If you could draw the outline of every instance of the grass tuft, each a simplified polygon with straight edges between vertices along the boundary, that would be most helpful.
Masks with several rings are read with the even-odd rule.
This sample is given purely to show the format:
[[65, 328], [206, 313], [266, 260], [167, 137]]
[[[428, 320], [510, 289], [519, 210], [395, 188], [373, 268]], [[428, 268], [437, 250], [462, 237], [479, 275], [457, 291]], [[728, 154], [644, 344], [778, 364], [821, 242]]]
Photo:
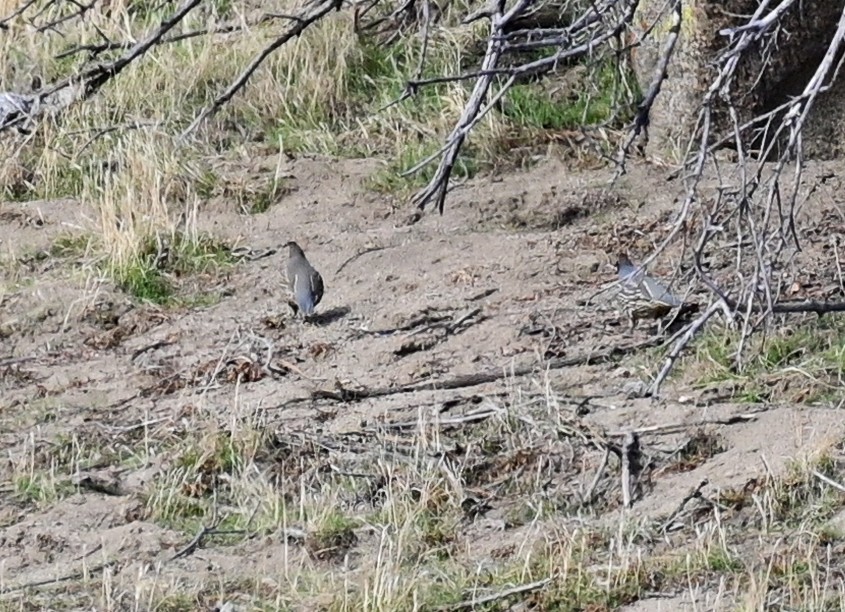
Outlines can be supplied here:
[[845, 398], [841, 391], [845, 375], [845, 353], [842, 348], [845, 337], [845, 324], [836, 318], [822, 319], [807, 319], [802, 322], [778, 328], [769, 335], [756, 335], [747, 343], [741, 360], [737, 361], [736, 352], [739, 346], [739, 333], [715, 328], [706, 331], [696, 344], [695, 353], [685, 358], [677, 377], [699, 387], [725, 387], [736, 398], [745, 402], [785, 401], [835, 406], [840, 406]]

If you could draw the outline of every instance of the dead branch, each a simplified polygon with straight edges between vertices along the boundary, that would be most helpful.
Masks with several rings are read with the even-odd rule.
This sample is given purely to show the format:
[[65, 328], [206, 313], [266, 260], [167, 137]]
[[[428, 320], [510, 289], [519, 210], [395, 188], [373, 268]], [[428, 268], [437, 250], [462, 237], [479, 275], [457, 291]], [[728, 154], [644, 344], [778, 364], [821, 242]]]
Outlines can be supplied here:
[[550, 577], [536, 582], [521, 585], [485, 596], [463, 601], [456, 604], [438, 607], [437, 610], [446, 610], [455, 611], [469, 609], [475, 609], [479, 606], [511, 597], [518, 594], [522, 594], [535, 591], [543, 588], [552, 582]]
[[[438, 156], [443, 155], [435, 176], [426, 188], [417, 194], [413, 201], [422, 210], [431, 199], [436, 199], [438, 209], [442, 215], [450, 175], [459, 152], [469, 131], [479, 117], [482, 105], [494, 78], [489, 74], [485, 74], [478, 79], [462, 114], [454, 130], [447, 139], [447, 143], [435, 154], [407, 171], [403, 175], [412, 174]], [[511, 12], [505, 14], [505, 0], [499, 0], [496, 4], [496, 12], [491, 18], [491, 28], [487, 48], [481, 67], [482, 72], [495, 69], [503, 52], [503, 44], [496, 36], [505, 21], [513, 16], [515, 10], [520, 11], [528, 5], [528, 0], [520, 0]]]
[[172, 16], [161, 23], [159, 27], [117, 59], [107, 64], [96, 66], [80, 74], [67, 77], [43, 89], [34, 99], [26, 114], [20, 114], [10, 119], [0, 122], [0, 132], [10, 127], [34, 120], [44, 112], [56, 113], [65, 109], [74, 103], [89, 98], [111, 79], [115, 77], [134, 61], [141, 57], [161, 40], [163, 36], [180, 22], [192, 10], [204, 0], [186, 0]]
[[[428, 390], [450, 390], [476, 386], [498, 381], [510, 377], [526, 376], [536, 372], [537, 368], [532, 365], [495, 372], [470, 374], [439, 381], [426, 381], [390, 387], [381, 387], [358, 389], [346, 389], [339, 382], [335, 384], [335, 390], [323, 389], [314, 390], [308, 397], [293, 398], [280, 407], [285, 407], [299, 403], [308, 403], [318, 400], [330, 400], [344, 402], [354, 402], [368, 399]], [[649, 338], [648, 340], [628, 345], [614, 346], [605, 350], [567, 358], [552, 359], [544, 365], [544, 369], [549, 370], [585, 365], [592, 365], [609, 362], [639, 351], [645, 348], [659, 345], [660, 338]]]
[[[783, 301], [779, 297], [788, 281], [782, 271], [800, 250], [795, 218], [800, 202], [803, 172], [802, 132], [804, 124], [819, 94], [829, 88], [842, 63], [842, 51], [845, 41], [845, 8], [840, 15], [838, 27], [820, 63], [801, 94], [750, 119], [742, 119], [736, 100], [749, 91], [737, 92], [741, 64], [758, 66], [757, 80], [749, 85], [756, 88], [771, 65], [786, 16], [799, 9], [795, 0], [783, 0], [772, 8], [769, 2], [762, 2], [745, 24], [719, 32], [729, 40], [716, 63], [715, 76], [703, 96], [695, 132], [689, 142], [683, 171], [686, 193], [671, 231], [653, 252], [657, 255], [686, 228], [696, 227], [699, 234], [692, 247], [695, 277], [716, 299], [693, 323], [673, 348], [649, 392], [656, 393], [686, 345], [719, 309], [730, 322], [739, 321], [740, 338], [734, 366], [741, 371], [744, 352], [751, 335], [771, 322], [774, 315], [804, 312], [824, 313], [845, 311], [845, 304], [812, 300]], [[728, 235], [733, 253], [731, 269], [734, 283], [705, 271], [704, 260], [720, 252], [720, 242]], [[738, 156], [736, 184], [730, 184], [718, 168], [713, 152], [720, 146], [730, 143], [735, 147]], [[703, 196], [701, 185], [705, 170], [713, 166], [720, 180], [713, 199]], [[728, 134], [718, 133], [716, 111], [728, 119]]]
[[[555, 35], [529, 44], [513, 42], [514, 32], [507, 32], [508, 26], [522, 17], [533, 4], [530, 0], [519, 0], [507, 11], [504, 0], [494, 0], [480, 13], [471, 15], [468, 19], [490, 17], [490, 27], [486, 51], [479, 70], [471, 74], [476, 80], [473, 90], [454, 128], [440, 149], [401, 174], [405, 176], [415, 173], [436, 159], [441, 158], [438, 167], [429, 183], [411, 199], [420, 212], [431, 202], [436, 202], [438, 211], [442, 214], [452, 172], [462, 147], [471, 130], [498, 104], [518, 79], [527, 75], [553, 70], [563, 62], [587, 56], [620, 35], [631, 20], [638, 5], [638, 0], [609, 0], [603, 5], [592, 4], [582, 16], [574, 20], [568, 28], [557, 31]], [[504, 69], [498, 67], [503, 54], [513, 51], [525, 50], [526, 44], [531, 48], [558, 48], [554, 55]], [[408, 82], [406, 89], [412, 93], [421, 86], [449, 79], [462, 80], [456, 76]], [[487, 100], [495, 77], [506, 77], [491, 98]], [[620, 13], [609, 26], [603, 20], [616, 10]], [[418, 214], [411, 221], [420, 219]]]
[[648, 394], [652, 396], [656, 396], [660, 387], [670, 372], [683, 351], [689, 344], [696, 334], [721, 307], [720, 302], [714, 302], [688, 326], [687, 330], [679, 339], [666, 357], [664, 364], [654, 381], [648, 390]]
[[639, 135], [643, 133], [643, 143], [641, 148], [645, 148], [648, 142], [648, 129], [650, 113], [656, 99], [667, 76], [667, 69], [669, 62], [673, 56], [680, 32], [682, 20], [681, 1], [676, 0], [672, 9], [673, 19], [663, 51], [656, 65], [650, 86], [639, 105], [628, 135], [620, 147], [619, 153], [617, 157], [617, 177], [625, 173], [625, 162], [631, 146]]
[[640, 448], [638, 436], [632, 432], [628, 432], [624, 439], [621, 451], [621, 478], [623, 498], [623, 507], [627, 509], [631, 507], [633, 499], [632, 494], [632, 490], [636, 485], [637, 477], [641, 469], [640, 462]]
[[290, 18], [294, 22], [285, 33], [278, 37], [258, 54], [224, 92], [217, 97], [211, 105], [203, 109], [179, 137], [179, 141], [184, 141], [201, 123], [214, 114], [236, 94], [240, 89], [244, 87], [251, 76], [265, 60], [270, 55], [294, 37], [298, 36], [311, 25], [333, 10], [340, 11], [342, 4], [342, 0], [324, 0], [317, 4], [312, 4], [310, 8]]
[[37, 2], [39, 0], [28, 0], [12, 13], [0, 20], [0, 29], [8, 29], [7, 24], [11, 21], [17, 17], [22, 14]]
[[83, 17], [88, 11], [96, 5], [97, 0], [92, 0], [89, 4], [83, 5], [75, 1], [67, 3], [76, 6], [77, 10], [68, 14], [59, 17], [54, 20], [36, 27], [36, 32], [44, 32], [48, 30], [53, 30], [58, 31], [58, 26], [71, 20]]
[[[131, 63], [143, 55], [150, 49], [159, 43], [165, 34], [182, 21], [186, 15], [202, 2], [202, 0], [186, 0], [170, 18], [162, 22], [160, 26], [149, 35], [135, 45], [125, 54], [113, 62], [104, 66], [99, 66], [87, 72], [82, 78], [83, 84], [81, 99], [87, 99], [99, 90], [106, 82], [115, 77]], [[50, 90], [50, 93], [57, 91], [55, 87]]]
[[[278, 19], [296, 20], [296, 17], [274, 13], [265, 13], [258, 19], [252, 22], [223, 25], [213, 28], [205, 28], [163, 38], [156, 45], [167, 45], [202, 36], [231, 34], [237, 32], [243, 32], [267, 22]], [[87, 53], [90, 59], [94, 59], [103, 53], [110, 51], [130, 49], [135, 45], [136, 41], [108, 41], [103, 43], [80, 45], [69, 48], [54, 56], [56, 60], [64, 59], [82, 53]]]

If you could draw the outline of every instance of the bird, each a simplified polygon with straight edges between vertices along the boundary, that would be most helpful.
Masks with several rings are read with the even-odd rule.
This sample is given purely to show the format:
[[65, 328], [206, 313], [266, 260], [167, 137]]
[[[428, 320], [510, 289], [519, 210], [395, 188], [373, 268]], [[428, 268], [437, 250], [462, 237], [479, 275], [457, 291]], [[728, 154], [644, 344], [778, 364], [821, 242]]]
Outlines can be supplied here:
[[283, 246], [289, 248], [289, 256], [286, 269], [286, 274], [289, 287], [299, 311], [306, 317], [313, 314], [316, 306], [320, 303], [323, 296], [324, 288], [323, 280], [320, 274], [308, 261], [301, 247], [295, 241], [289, 241]]
[[637, 321], [642, 318], [659, 318], [664, 316], [674, 309], [679, 309], [679, 316], [698, 310], [699, 305], [691, 302], [686, 302], [670, 292], [668, 288], [655, 278], [647, 275], [643, 269], [639, 268], [632, 263], [627, 253], [619, 253], [617, 258], [616, 267], [620, 282], [619, 297], [623, 303], [628, 315], [631, 328], [635, 326]]

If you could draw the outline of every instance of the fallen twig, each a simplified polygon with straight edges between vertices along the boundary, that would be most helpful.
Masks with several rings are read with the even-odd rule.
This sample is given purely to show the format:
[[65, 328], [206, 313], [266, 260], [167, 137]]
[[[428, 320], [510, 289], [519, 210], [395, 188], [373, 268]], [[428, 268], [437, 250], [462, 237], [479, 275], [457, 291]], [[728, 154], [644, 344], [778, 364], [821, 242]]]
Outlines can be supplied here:
[[454, 611], [468, 609], [473, 609], [479, 606], [510, 597], [514, 595], [526, 593], [541, 589], [546, 586], [551, 582], [551, 577], [534, 582], [521, 585], [489, 595], [475, 598], [450, 605], [437, 608], [439, 610], [445, 610]]
[[172, 561], [189, 555], [199, 546], [203, 538], [215, 531], [215, 527], [211, 525], [211, 527], [203, 525], [192, 540], [181, 549], [174, 554], [168, 561]]
[[192, 554], [201, 544], [203, 539], [210, 535], [219, 535], [242, 534], [248, 533], [245, 529], [227, 530], [218, 530], [217, 527], [223, 520], [217, 518], [217, 508], [215, 503], [211, 526], [203, 525], [191, 541], [167, 560], [167, 562], [171, 562], [175, 560]]
[[[351, 402], [380, 397], [429, 390], [448, 390], [474, 386], [498, 381], [510, 376], [517, 377], [529, 375], [538, 370], [535, 364], [497, 372], [469, 374], [445, 380], [420, 382], [392, 387], [379, 387], [367, 389], [347, 389], [338, 382], [335, 386], [336, 390], [320, 389], [313, 391], [310, 396], [290, 399], [278, 408], [286, 407], [292, 404], [310, 402], [323, 399], [345, 402]], [[542, 367], [546, 370], [551, 370], [583, 365], [591, 365], [608, 362], [639, 350], [659, 345], [659, 339], [651, 338], [644, 341], [629, 345], [611, 347], [605, 350], [566, 358], [552, 359]]]
[[375, 246], [366, 249], [351, 256], [344, 261], [335, 272], [336, 276], [348, 265], [359, 258], [367, 254], [380, 251], [385, 249], [392, 248], [391, 246]]
[[829, 485], [841, 492], [845, 493], [845, 486], [833, 480], [821, 473], [814, 469], [811, 473], [819, 479]]
[[610, 447], [606, 447], [602, 459], [598, 468], [590, 485], [583, 495], [582, 498], [582, 505], [588, 505], [592, 502], [596, 488], [606, 468], [611, 451]]
[[14, 593], [40, 587], [83, 578], [102, 571], [118, 563], [115, 559], [100, 564], [69, 573], [60, 577], [52, 578], [15, 585], [7, 586], [0, 589], [0, 599], [8, 599], [8, 596]]
[[625, 437], [622, 447], [621, 457], [622, 461], [621, 474], [621, 479], [623, 499], [623, 507], [627, 509], [631, 507], [632, 503], [632, 490], [636, 483], [637, 476], [640, 470], [640, 463], [639, 459], [640, 451], [639, 441], [637, 435], [632, 432], [628, 432]]
[[[407, 335], [410, 336], [419, 334], [436, 329], [441, 329], [445, 332], [444, 336], [451, 335], [466, 322], [482, 312], [482, 307], [475, 307], [453, 319], [450, 322], [448, 318], [440, 321], [433, 322], [423, 327], [411, 330]], [[473, 323], [477, 323], [483, 321], [486, 317], [481, 317]]]
[[139, 348], [134, 351], [131, 356], [129, 360], [133, 362], [144, 353], [175, 344], [175, 342], [168, 340], [159, 340], [152, 343]]
[[[438, 418], [433, 424], [444, 426], [447, 425], [455, 425], [476, 422], [485, 420], [502, 412], [500, 409], [486, 409], [454, 417]], [[377, 427], [364, 429], [363, 431], [385, 429], [410, 429], [420, 426], [420, 420], [414, 420], [395, 423], [389, 423], [381, 424]]]
[[704, 479], [682, 499], [678, 506], [661, 525], [657, 531], [664, 532], [672, 526], [672, 524], [691, 500], [701, 497], [701, 490], [708, 484], [708, 480]]
[[36, 360], [36, 357], [32, 356], [27, 356], [23, 357], [11, 357], [0, 360], [0, 368], [6, 367], [23, 363], [31, 362]]
[[639, 435], [646, 434], [665, 435], [682, 432], [694, 428], [702, 427], [708, 425], [730, 425], [748, 422], [758, 419], [755, 414], [742, 414], [722, 419], [708, 419], [684, 423], [677, 423], [666, 425], [657, 425], [644, 427], [631, 430], [607, 433], [606, 436], [611, 437], [623, 437], [633, 432]]

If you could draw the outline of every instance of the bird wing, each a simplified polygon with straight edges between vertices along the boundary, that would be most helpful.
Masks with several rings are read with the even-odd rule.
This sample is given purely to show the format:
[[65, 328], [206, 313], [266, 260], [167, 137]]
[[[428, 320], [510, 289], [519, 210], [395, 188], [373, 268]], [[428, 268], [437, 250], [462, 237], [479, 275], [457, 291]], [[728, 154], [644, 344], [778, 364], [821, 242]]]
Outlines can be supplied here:
[[310, 271], [310, 284], [315, 306], [319, 304], [323, 296], [324, 288], [323, 279], [317, 270], [312, 267]]
[[296, 293], [296, 287], [297, 265], [297, 261], [293, 259], [289, 259], [286, 266], [286, 276], [290, 291]]
[[298, 270], [295, 276], [294, 289], [295, 299], [302, 310], [307, 314], [311, 314], [316, 303], [311, 288], [307, 273], [301, 273]]
[[678, 298], [670, 292], [668, 288], [656, 279], [645, 274], [644, 270], [636, 268], [632, 266], [628, 267], [626, 267], [620, 270], [620, 276], [624, 292], [629, 295], [633, 292], [639, 292], [644, 299], [657, 303], [674, 307], [682, 305], [683, 301]]
[[680, 306], [684, 302], [671, 293], [668, 288], [657, 280], [645, 274], [640, 281], [639, 286], [644, 295], [653, 301], [672, 306]]

